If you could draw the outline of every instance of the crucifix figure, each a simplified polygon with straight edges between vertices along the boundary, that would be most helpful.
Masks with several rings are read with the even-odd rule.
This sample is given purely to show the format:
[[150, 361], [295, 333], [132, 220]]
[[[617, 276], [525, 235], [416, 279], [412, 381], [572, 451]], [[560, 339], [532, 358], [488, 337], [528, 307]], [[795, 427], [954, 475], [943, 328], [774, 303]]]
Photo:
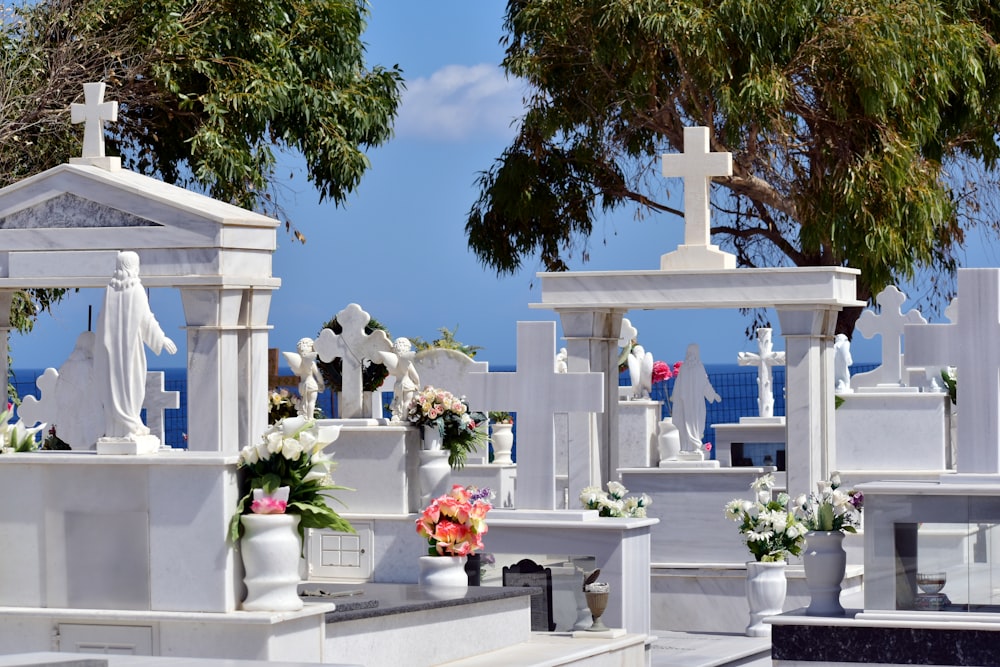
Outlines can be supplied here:
[[756, 332], [758, 341], [758, 353], [741, 352], [738, 356], [738, 365], [743, 366], [756, 366], [758, 370], [758, 417], [772, 417], [774, 406], [772, 366], [785, 366], [785, 352], [776, 352], [772, 350], [772, 330], [768, 328], [758, 328]]
[[661, 270], [678, 269], [735, 269], [735, 256], [721, 251], [710, 243], [710, 185], [712, 176], [732, 176], [732, 157], [730, 153], [710, 152], [709, 131], [707, 127], [685, 127], [684, 132], [684, 152], [677, 154], [662, 154], [662, 174], [666, 177], [684, 177], [685, 242], [676, 251], [661, 256]]
[[103, 102], [106, 86], [104, 82], [84, 84], [84, 90], [85, 104], [71, 103], [71, 123], [85, 122], [82, 158], [105, 158], [104, 131], [104, 121], [117, 122], [118, 103], [113, 101]]
[[379, 352], [393, 352], [393, 345], [386, 333], [376, 328], [370, 335], [364, 331], [370, 320], [370, 315], [357, 304], [352, 303], [335, 316], [342, 332], [337, 334], [330, 329], [323, 329], [314, 344], [314, 348], [322, 361], [329, 362], [337, 358], [342, 358], [342, 389], [339, 405], [340, 418], [365, 418], [362, 402], [363, 394], [362, 372], [365, 360], [380, 360]]
[[978, 481], [981, 476], [989, 476], [993, 484], [1000, 473], [1000, 379], [1000, 347], [997, 343], [1000, 332], [1000, 269], [958, 269], [958, 313], [952, 318], [953, 324], [907, 324], [904, 328], [906, 340], [905, 360], [906, 366], [956, 366], [960, 382], [959, 395], [961, 418], [958, 423], [958, 442], [957, 471], [962, 474], [948, 476], [949, 480], [962, 481], [963, 473], [968, 481]]
[[882, 311], [878, 314], [866, 309], [857, 320], [856, 329], [868, 340], [878, 334], [882, 336], [882, 363], [878, 370], [877, 385], [904, 386], [900, 357], [902, 349], [901, 340], [906, 325], [919, 324], [926, 324], [926, 320], [917, 310], [912, 309], [904, 315], [901, 308], [907, 296], [894, 286], [890, 285], [877, 295], [876, 300]]

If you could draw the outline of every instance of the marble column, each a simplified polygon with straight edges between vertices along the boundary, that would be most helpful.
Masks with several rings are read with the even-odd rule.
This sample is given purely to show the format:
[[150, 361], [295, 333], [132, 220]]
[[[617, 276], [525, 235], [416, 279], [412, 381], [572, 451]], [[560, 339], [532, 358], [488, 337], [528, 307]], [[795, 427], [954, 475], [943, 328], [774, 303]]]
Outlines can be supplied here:
[[267, 321], [273, 290], [251, 288], [243, 291], [240, 318], [242, 329], [238, 332], [239, 360], [239, 431], [240, 447], [256, 442], [267, 428], [268, 414], [268, 382], [267, 361], [270, 327]]
[[[571, 507], [575, 507], [575, 497], [585, 486], [596, 485], [605, 486], [610, 479], [617, 479], [618, 450], [610, 444], [617, 441], [618, 425], [618, 394], [617, 343], [624, 311], [591, 309], [573, 310], [557, 309], [562, 325], [568, 355], [567, 364], [569, 372], [604, 372], [605, 412], [596, 415], [596, 420], [589, 414], [570, 414], [568, 422], [569, 454], [568, 487]], [[598, 457], [591, 455], [596, 450]], [[584, 452], [592, 453], [585, 457]]]
[[829, 477], [831, 462], [835, 461], [835, 454], [833, 342], [838, 310], [825, 308], [807, 309], [783, 309], [778, 307], [778, 315], [786, 350], [786, 457], [788, 493], [793, 496], [815, 490], [816, 481]]
[[[10, 313], [14, 291], [12, 290], [2, 290], [0, 293], [0, 369], [5, 387], [5, 395], [7, 395], [7, 401], [11, 399], [6, 389], [9, 376], [9, 357], [8, 352], [9, 338], [9, 334], [11, 326]], [[0, 409], [5, 409], [6, 405], [6, 400]]]
[[[222, 288], [181, 288], [181, 296], [187, 325], [188, 447], [191, 451], [210, 451], [236, 455], [245, 442], [241, 441], [240, 416], [240, 395], [248, 389], [241, 385], [245, 380], [240, 374], [240, 334], [246, 330], [240, 321], [245, 290]], [[266, 351], [263, 360], [266, 382]]]

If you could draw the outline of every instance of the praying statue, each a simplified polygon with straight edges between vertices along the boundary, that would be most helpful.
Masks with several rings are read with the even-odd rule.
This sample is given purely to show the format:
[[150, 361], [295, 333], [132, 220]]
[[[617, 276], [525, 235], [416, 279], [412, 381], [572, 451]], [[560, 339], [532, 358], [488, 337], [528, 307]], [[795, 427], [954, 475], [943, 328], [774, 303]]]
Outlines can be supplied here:
[[165, 349], [169, 355], [177, 352], [176, 344], [165, 335], [150, 309], [145, 291], [139, 277], [139, 255], [131, 251], [118, 252], [114, 273], [106, 289], [101, 314], [98, 320], [94, 350], [94, 387], [103, 404], [104, 420], [104, 438], [116, 440], [133, 440], [139, 436], [149, 436], [149, 430], [143, 423], [140, 415], [145, 395], [147, 364], [144, 345], [158, 355]]
[[838, 334], [835, 336], [834, 349], [835, 353], [834, 366], [835, 392], [848, 393], [852, 391], [850, 374], [849, 369], [853, 362], [850, 350], [850, 339], [844, 334]]
[[393, 352], [378, 351], [382, 361], [395, 380], [393, 398], [390, 406], [391, 418], [393, 422], [405, 422], [408, 407], [410, 403], [420, 386], [420, 380], [414, 364], [415, 353], [412, 349], [411, 341], [404, 337], [399, 337], [393, 342]]
[[703, 456], [702, 445], [707, 413], [706, 401], [713, 402], [721, 402], [721, 396], [715, 391], [710, 382], [706, 371], [700, 359], [700, 352], [697, 344], [692, 343], [688, 346], [684, 363], [677, 374], [671, 399], [673, 407], [673, 422], [680, 430], [681, 451]]
[[324, 383], [320, 371], [316, 362], [318, 355], [314, 347], [314, 340], [305, 336], [297, 342], [297, 352], [283, 352], [283, 355], [288, 362], [291, 369], [299, 378], [299, 400], [296, 414], [308, 420], [314, 420], [317, 397], [324, 389]]

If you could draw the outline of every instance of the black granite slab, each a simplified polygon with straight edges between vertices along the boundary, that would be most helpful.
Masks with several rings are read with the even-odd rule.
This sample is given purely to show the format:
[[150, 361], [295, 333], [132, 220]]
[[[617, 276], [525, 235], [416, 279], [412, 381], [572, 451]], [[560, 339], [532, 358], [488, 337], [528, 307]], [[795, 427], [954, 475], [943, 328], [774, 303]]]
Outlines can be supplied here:
[[772, 624], [772, 660], [812, 661], [820, 665], [836, 662], [857, 663], [876, 663], [906, 665], [928, 665], [1000, 667], [1000, 625], [996, 631], [986, 629], [873, 627], [869, 626]]
[[467, 605], [517, 597], [529, 597], [542, 591], [535, 587], [510, 587], [488, 586], [471, 587], [453, 592], [446, 589], [430, 591], [417, 585], [372, 583], [342, 584], [323, 584], [311, 583], [302, 585], [299, 590], [321, 591], [330, 595], [310, 597], [304, 599], [335, 603], [337, 609], [326, 614], [327, 623], [373, 618], [396, 614]]

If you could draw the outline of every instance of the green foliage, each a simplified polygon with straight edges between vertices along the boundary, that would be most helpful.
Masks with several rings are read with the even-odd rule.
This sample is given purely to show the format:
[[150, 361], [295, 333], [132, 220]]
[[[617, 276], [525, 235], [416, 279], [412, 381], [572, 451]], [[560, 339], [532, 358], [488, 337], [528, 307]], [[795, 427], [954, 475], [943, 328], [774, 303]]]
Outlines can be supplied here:
[[859, 298], [868, 299], [888, 284], [928, 273], [935, 275], [932, 292], [946, 292], [956, 265], [953, 248], [962, 244], [966, 228], [990, 218], [981, 212], [997, 194], [996, 179], [966, 179], [961, 172], [974, 163], [992, 174], [1000, 154], [995, 138], [1000, 110], [1000, 11], [991, 0], [587, 0], [511, 1], [507, 4], [505, 70], [530, 83], [529, 107], [513, 142], [479, 180], [480, 193], [467, 221], [468, 244], [484, 264], [500, 273], [515, 271], [535, 252], [547, 270], [564, 270], [567, 258], [578, 251], [584, 259], [596, 212], [633, 204], [639, 213], [678, 212], [661, 200], [666, 188], [659, 174], [659, 153], [682, 149], [682, 128], [701, 124], [711, 129], [712, 150], [733, 152], [733, 176], [715, 179], [727, 195], [714, 219], [715, 240], [736, 254], [741, 266], [798, 265], [852, 266], [860, 269]]
[[454, 332], [445, 327], [438, 329], [442, 336], [430, 342], [427, 342], [418, 337], [410, 339], [411, 343], [417, 351], [436, 348], [456, 350], [472, 358], [474, 358], [479, 350], [484, 349], [480, 346], [463, 344], [455, 338], [458, 329], [457, 325]]
[[[305, 156], [308, 178], [323, 198], [339, 204], [356, 188], [369, 164], [365, 151], [389, 140], [402, 86], [400, 69], [366, 65], [362, 36], [368, 11], [365, 0], [42, 0], [3, 8], [0, 33], [0, 187], [62, 163], [79, 153], [83, 127], [70, 125], [69, 104], [82, 101], [83, 82], [105, 81], [108, 85], [107, 99], [119, 101], [119, 122], [108, 125], [108, 155], [121, 155], [127, 168], [206, 193], [221, 200], [279, 217], [300, 242], [306, 239], [283, 214], [276, 185], [276, 151], [295, 151]], [[16, 327], [25, 332], [36, 314], [61, 295], [38, 290], [12, 307]]]

